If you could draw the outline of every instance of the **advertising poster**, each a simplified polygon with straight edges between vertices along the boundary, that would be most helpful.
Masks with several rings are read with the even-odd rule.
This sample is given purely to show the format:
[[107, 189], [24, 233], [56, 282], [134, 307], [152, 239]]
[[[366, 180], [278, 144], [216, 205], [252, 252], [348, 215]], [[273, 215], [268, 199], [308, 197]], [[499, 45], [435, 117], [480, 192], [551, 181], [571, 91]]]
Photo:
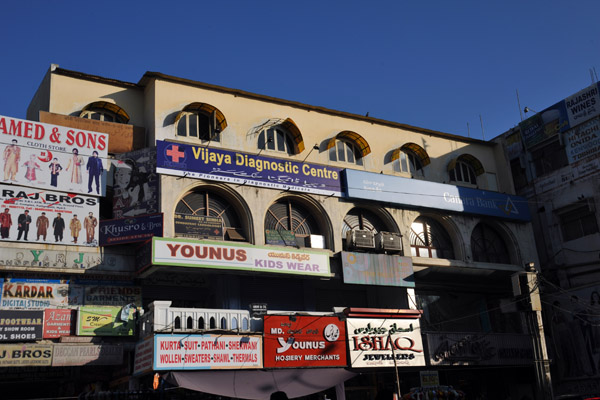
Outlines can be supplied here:
[[100, 246], [104, 246], [140, 242], [147, 240], [155, 236], [159, 237], [163, 237], [163, 213], [148, 215], [133, 217], [100, 221]]
[[263, 272], [312, 276], [330, 277], [329, 255], [325, 252], [306, 251], [243, 245], [231, 244], [227, 242], [214, 243], [182, 239], [158, 238], [154, 237], [153, 242], [152, 264], [201, 268], [209, 268]]
[[394, 367], [395, 363], [398, 367], [425, 366], [425, 358], [419, 320], [415, 318], [399, 319], [353, 318], [347, 318], [347, 332], [348, 336], [350, 365], [354, 368], [385, 367]]
[[283, 316], [273, 315], [264, 315], [264, 367], [269, 368], [325, 367], [342, 366], [347, 366], [346, 353], [346, 338], [345, 323], [336, 317], [316, 316], [296, 316], [292, 319], [287, 315]]
[[50, 366], [51, 364], [53, 353], [53, 344], [28, 344], [20, 343], [18, 344], [6, 344], [0, 345], [0, 367], [13, 367]]
[[39, 279], [26, 279], [6, 278], [3, 283], [2, 294], [0, 305], [0, 309], [9, 310], [25, 309], [34, 310], [42, 310], [48, 308], [67, 308], [80, 302], [82, 297], [80, 291], [74, 287], [70, 287], [68, 281]]
[[10, 185], [0, 185], [0, 241], [18, 241], [32, 243], [60, 244], [78, 246], [98, 246], [98, 232], [99, 198], [68, 193], [62, 193]]
[[223, 240], [223, 219], [220, 217], [195, 215], [180, 213], [174, 213], [174, 224], [176, 236], [181, 237], [193, 238], [200, 239]]
[[142, 290], [140, 286], [124, 285], [103, 285], [105, 284], [91, 285], [87, 285], [83, 286], [84, 294], [84, 305], [97, 305], [122, 307], [131, 304], [141, 307], [142, 303]]
[[78, 312], [77, 331], [77, 336], [133, 336], [135, 326], [134, 317], [136, 310], [135, 308], [128, 305], [123, 307], [113, 306], [84, 306], [80, 307]]
[[552, 106], [522, 121], [519, 125], [523, 142], [528, 149], [546, 140], [556, 136], [559, 132], [563, 132], [569, 129], [569, 120], [564, 101], [560, 101]]
[[43, 328], [43, 311], [0, 311], [0, 342], [17, 341], [34, 341], [42, 338]]
[[29, 246], [28, 248], [4, 247], [0, 253], [0, 266], [4, 267], [19, 268], [24, 268], [73, 269], [94, 269], [100, 271], [117, 271], [126, 272], [131, 269], [134, 261], [134, 255], [130, 254], [122, 254], [111, 249], [102, 249], [101, 253], [98, 248], [86, 248], [85, 251], [63, 249], [61, 250], [48, 250], [46, 246], [39, 245], [37, 246]]
[[123, 346], [119, 345], [101, 344], [55, 344], [53, 350], [52, 365], [53, 367], [93, 365], [121, 365], [123, 362]]
[[75, 310], [67, 309], [44, 309], [44, 317], [43, 338], [59, 338], [63, 336], [70, 336], [73, 331], [72, 327], [75, 326], [71, 323], [77, 320], [73, 317], [75, 316]]
[[329, 166], [306, 163], [213, 148], [161, 141], [157, 142], [157, 172], [163, 174], [241, 184], [270, 188], [334, 196], [341, 196], [340, 172], [343, 169]]
[[[580, 125], [570, 130], [565, 133], [565, 147], [568, 159], [570, 164], [580, 161], [589, 157], [597, 157], [600, 152], [600, 118], [597, 117]], [[598, 105], [598, 109], [600, 110], [600, 105]]]
[[106, 178], [108, 147], [108, 134], [82, 130], [2, 116], [0, 116], [0, 150], [2, 154], [2, 174], [4, 183], [75, 193], [102, 196], [106, 195]]
[[158, 196], [159, 178], [156, 172], [156, 148], [147, 148], [117, 155], [114, 165], [113, 186], [114, 191], [113, 198], [113, 214], [115, 218], [123, 218], [141, 215], [158, 213], [160, 211], [158, 207]]
[[394, 255], [368, 253], [342, 252], [341, 256], [343, 269], [344, 283], [383, 286], [415, 287], [413, 272], [412, 258]]
[[154, 370], [187, 370], [210, 369], [237, 369], [262, 368], [262, 345], [261, 336], [215, 335], [185, 335], [175, 334], [173, 335], [154, 335]]

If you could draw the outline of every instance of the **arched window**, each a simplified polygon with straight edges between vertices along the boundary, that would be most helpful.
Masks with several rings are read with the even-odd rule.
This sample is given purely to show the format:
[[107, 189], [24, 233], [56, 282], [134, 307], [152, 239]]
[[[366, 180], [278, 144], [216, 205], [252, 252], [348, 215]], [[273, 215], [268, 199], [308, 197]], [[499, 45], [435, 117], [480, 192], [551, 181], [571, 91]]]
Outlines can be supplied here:
[[120, 107], [113, 103], [101, 101], [91, 103], [84, 107], [80, 114], [80, 117], [90, 119], [108, 122], [113, 122], [125, 124], [130, 120], [129, 115]]
[[368, 230], [376, 233], [380, 231], [387, 231], [389, 230], [381, 218], [374, 213], [366, 209], [355, 207], [348, 212], [344, 218], [342, 230], [342, 237], [346, 238], [346, 232], [350, 230]]
[[[222, 220], [223, 235], [225, 240], [242, 241], [247, 241], [238, 215], [232, 204], [219, 195], [211, 191], [201, 190], [197, 190], [187, 195], [182, 199], [178, 203], [175, 210], [176, 218], [185, 219], [185, 216], [204, 216], [211, 217], [207, 223], [214, 223], [216, 219]], [[183, 225], [176, 224], [175, 229], [175, 236], [202, 238], [196, 235]]]
[[401, 149], [399, 153], [399, 158], [395, 160], [393, 165], [394, 171], [399, 172], [409, 173], [414, 176], [423, 176], [423, 166], [421, 160], [412, 150], [408, 149]]
[[493, 228], [487, 224], [483, 223], [479, 223], [474, 229], [471, 236], [471, 247], [474, 261], [480, 262], [501, 263], [510, 264], [510, 259], [507, 247], [504, 241], [498, 232]]
[[283, 231], [295, 236], [296, 245], [301, 247], [308, 246], [307, 239], [312, 235], [323, 235], [323, 232], [316, 219], [314, 211], [310, 211], [304, 206], [298, 202], [292, 199], [287, 198], [278, 201], [269, 207], [265, 219], [265, 235], [269, 231]]
[[430, 218], [424, 217], [419, 217], [412, 223], [410, 236], [411, 250], [413, 256], [420, 257], [454, 259], [454, 253], [452, 243], [450, 237], [443, 227], [436, 221]]
[[448, 169], [449, 177], [451, 182], [468, 183], [468, 184], [477, 185], [477, 176], [481, 175], [484, 171], [483, 166], [479, 160], [473, 156], [468, 154], [464, 154], [454, 159], [448, 164]]
[[258, 140], [258, 148], [261, 150], [267, 150], [276, 151], [292, 155], [295, 154], [295, 149], [293, 137], [290, 132], [281, 125], [276, 125], [264, 129], [259, 133]]
[[335, 145], [329, 149], [329, 157], [331, 161], [348, 163], [362, 166], [363, 164], [362, 156], [359, 151], [357, 147], [352, 142], [345, 140], [337, 139]]
[[202, 103], [191, 103], [185, 107], [175, 118], [176, 129], [176, 133], [178, 137], [196, 138], [205, 141], [211, 141], [220, 142], [220, 133], [227, 127], [227, 123], [223, 114], [216, 108], [210, 104]]

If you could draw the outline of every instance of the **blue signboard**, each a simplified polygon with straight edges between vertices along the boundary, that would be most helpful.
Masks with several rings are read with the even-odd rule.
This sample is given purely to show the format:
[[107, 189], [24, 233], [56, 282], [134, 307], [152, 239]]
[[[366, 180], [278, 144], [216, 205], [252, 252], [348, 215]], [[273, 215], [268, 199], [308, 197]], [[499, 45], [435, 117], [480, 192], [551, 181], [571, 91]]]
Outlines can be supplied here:
[[154, 236], [163, 237], [163, 213], [154, 214], [128, 218], [105, 220], [100, 220], [100, 246], [114, 245], [128, 243], [144, 241], [150, 239]]
[[185, 144], [157, 141], [157, 172], [164, 174], [264, 187], [332, 196], [341, 196], [340, 174], [342, 169], [334, 167], [300, 162], [200, 146], [194, 146]]
[[346, 169], [344, 174], [347, 188], [347, 197], [372, 200], [404, 205], [422, 207], [474, 214], [487, 215], [502, 218], [524, 221], [531, 220], [526, 198], [500, 193], [419, 180]]

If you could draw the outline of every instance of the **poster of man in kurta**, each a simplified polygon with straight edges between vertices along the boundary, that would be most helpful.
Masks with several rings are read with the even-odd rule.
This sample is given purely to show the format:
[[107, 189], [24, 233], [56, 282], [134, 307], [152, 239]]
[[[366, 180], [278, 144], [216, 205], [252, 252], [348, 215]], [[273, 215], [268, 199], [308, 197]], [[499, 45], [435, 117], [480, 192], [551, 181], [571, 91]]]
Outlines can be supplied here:
[[118, 218], [131, 217], [141, 215], [158, 213], [158, 176], [156, 173], [156, 148], [147, 148], [118, 155], [115, 163], [113, 185], [114, 190], [113, 201], [113, 217]]
[[108, 148], [108, 135], [104, 133], [86, 131], [55, 125], [0, 116], [0, 168], [2, 168], [2, 183], [18, 185], [99, 196], [106, 195], [106, 171]]
[[[98, 226], [96, 216], [99, 212], [99, 198], [70, 193], [56, 192], [12, 185], [0, 184], [0, 208], [4, 210], [0, 219], [3, 228], [0, 241], [27, 241], [31, 243], [54, 243], [59, 244], [98, 247]], [[85, 240], [79, 240], [81, 230], [85, 226]], [[75, 215], [86, 215], [87, 223], [83, 222]]]

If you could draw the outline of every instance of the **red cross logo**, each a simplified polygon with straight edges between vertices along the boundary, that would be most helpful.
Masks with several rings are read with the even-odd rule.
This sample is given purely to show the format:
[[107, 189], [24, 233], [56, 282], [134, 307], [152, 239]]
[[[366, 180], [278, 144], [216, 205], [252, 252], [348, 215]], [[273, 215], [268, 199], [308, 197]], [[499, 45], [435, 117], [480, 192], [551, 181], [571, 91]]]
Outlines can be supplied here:
[[180, 157], [181, 158], [185, 158], [185, 152], [181, 151], [179, 151], [179, 149], [177, 145], [172, 145], [171, 148], [166, 151], [166, 155], [171, 157], [172, 161], [175, 162], [179, 162]]

